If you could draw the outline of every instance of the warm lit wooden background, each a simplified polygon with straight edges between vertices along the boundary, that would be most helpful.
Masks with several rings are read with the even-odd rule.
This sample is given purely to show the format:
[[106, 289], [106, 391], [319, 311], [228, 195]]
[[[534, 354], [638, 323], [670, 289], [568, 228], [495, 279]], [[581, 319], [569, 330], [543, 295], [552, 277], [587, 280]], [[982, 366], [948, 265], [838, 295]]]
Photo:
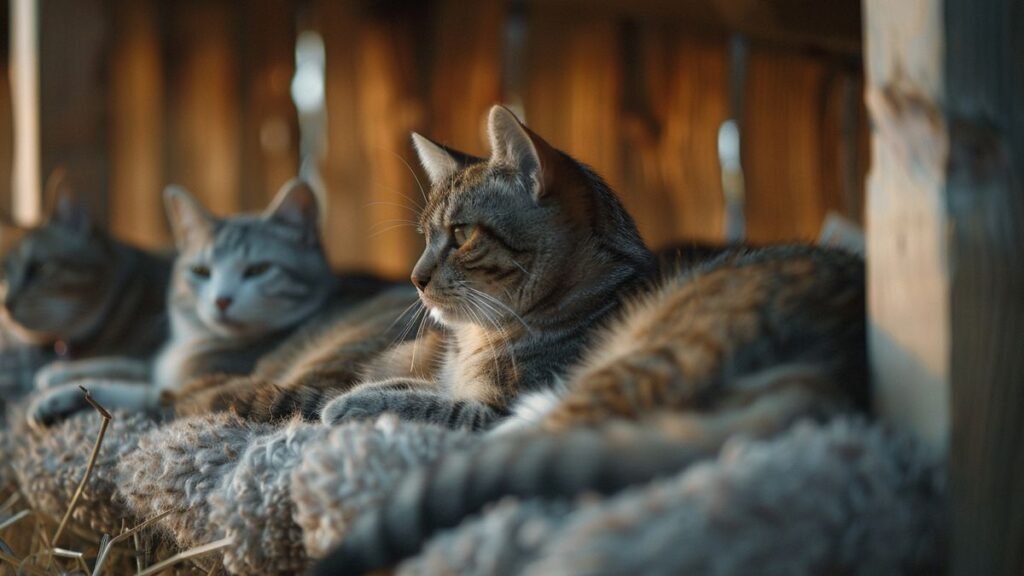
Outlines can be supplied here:
[[[750, 41], [741, 114], [748, 239], [757, 242], [814, 238], [828, 209], [859, 219], [867, 160], [866, 116], [861, 105], [860, 1], [824, 3], [806, 0], [639, 0], [538, 0], [516, 1], [428, 0], [42, 0], [40, 21], [42, 173], [64, 163], [117, 235], [151, 247], [168, 242], [159, 191], [169, 182], [193, 189], [217, 214], [262, 207], [280, 184], [297, 171], [299, 130], [288, 90], [293, 73], [296, 29], [316, 29], [326, 42], [327, 153], [320, 166], [329, 195], [327, 239], [334, 262], [403, 276], [421, 248], [412, 228], [391, 226], [415, 215], [405, 208], [420, 197], [407, 164], [416, 165], [407, 134], [414, 129], [472, 153], [486, 153], [481, 120], [493, 102], [521, 104], [529, 124], [556, 145], [596, 167], [618, 190], [653, 246], [679, 239], [720, 240], [723, 234], [723, 204], [716, 132], [730, 110], [730, 33], [743, 32]], [[0, 113], [0, 199], [10, 197], [10, 101], [4, 85]]]

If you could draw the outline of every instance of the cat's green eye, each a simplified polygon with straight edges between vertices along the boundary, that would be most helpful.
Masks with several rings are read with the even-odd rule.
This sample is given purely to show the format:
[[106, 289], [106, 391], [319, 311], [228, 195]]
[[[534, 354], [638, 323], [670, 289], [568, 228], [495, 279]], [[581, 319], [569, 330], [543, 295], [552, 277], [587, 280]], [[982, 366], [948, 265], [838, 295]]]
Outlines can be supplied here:
[[209, 278], [211, 274], [211, 271], [209, 267], [205, 265], [194, 265], [190, 267], [190, 272], [195, 276], [201, 278]]
[[269, 271], [271, 265], [268, 263], [258, 263], [249, 266], [244, 270], [243, 275], [244, 278], [254, 278], [262, 275]]
[[452, 227], [452, 236], [457, 246], [461, 246], [471, 237], [474, 230], [475, 230], [475, 226], [471, 225], [458, 225]]

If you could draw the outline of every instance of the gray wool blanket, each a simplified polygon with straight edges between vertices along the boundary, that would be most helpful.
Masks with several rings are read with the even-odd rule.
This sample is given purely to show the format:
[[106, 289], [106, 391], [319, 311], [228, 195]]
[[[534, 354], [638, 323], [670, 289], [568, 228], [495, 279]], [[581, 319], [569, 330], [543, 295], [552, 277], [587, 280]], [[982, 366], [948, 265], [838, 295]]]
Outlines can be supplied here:
[[384, 416], [374, 422], [355, 422], [334, 428], [294, 421], [277, 428], [249, 425], [232, 416], [218, 415], [177, 420], [145, 436], [139, 443], [140, 450], [120, 464], [121, 493], [137, 514], [147, 516], [173, 510], [160, 524], [182, 548], [225, 538], [232, 538], [232, 545], [224, 550], [224, 564], [230, 573], [292, 574], [300, 572], [342, 538], [346, 520], [378, 502], [404, 473], [470, 441], [468, 434], [399, 421], [394, 416]]
[[733, 440], [715, 460], [696, 465], [674, 477], [628, 490], [605, 501], [580, 503], [571, 508], [565, 504], [508, 501], [432, 541], [422, 554], [400, 566], [399, 574], [509, 575], [513, 574], [648, 575], [700, 574], [709, 576], [846, 574], [869, 576], [943, 573], [945, 542], [944, 518], [945, 470], [939, 460], [904, 435], [856, 420], [839, 420], [825, 426], [801, 424], [783, 436], [767, 441]]
[[[577, 503], [505, 502], [433, 540], [421, 555], [401, 566], [402, 573], [561, 574], [813, 574], [828, 566], [849, 574], [902, 574], [938, 566], [943, 546], [943, 469], [938, 460], [905, 437], [884, 428], [854, 420], [840, 420], [825, 426], [805, 424], [771, 441], [734, 440], [719, 457], [649, 486], [640, 486], [603, 501], [585, 499]], [[249, 424], [227, 414], [181, 419], [159, 426], [142, 418], [116, 417], [87, 499], [74, 519], [93, 530], [170, 511], [159, 527], [183, 549], [230, 537], [221, 557], [230, 574], [287, 574], [300, 572], [342, 539], [352, 520], [381, 501], [407, 471], [482, 439], [465, 433], [400, 421], [393, 416], [331, 428], [297, 421], [275, 426]], [[22, 488], [34, 492], [32, 503], [59, 511], [86, 460], [98, 420], [95, 415], [81, 415], [29, 442], [17, 467]], [[66, 470], [57, 480], [43, 481], [58, 460]]]

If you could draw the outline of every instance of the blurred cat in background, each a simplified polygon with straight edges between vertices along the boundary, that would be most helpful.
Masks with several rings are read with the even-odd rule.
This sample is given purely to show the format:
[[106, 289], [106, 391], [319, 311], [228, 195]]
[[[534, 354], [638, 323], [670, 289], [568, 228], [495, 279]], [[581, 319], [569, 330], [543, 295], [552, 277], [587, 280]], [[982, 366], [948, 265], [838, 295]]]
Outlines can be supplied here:
[[[4, 248], [2, 326], [7, 346], [2, 353], [4, 379], [10, 390], [28, 390], [38, 368], [47, 361], [91, 358], [112, 355], [141, 359], [153, 355], [167, 338], [166, 293], [172, 261], [171, 256], [141, 250], [114, 239], [95, 225], [87, 204], [74, 190], [61, 169], [48, 178], [49, 214], [44, 223], [36, 228], [22, 228], [6, 223], [2, 228]], [[14, 358], [28, 355], [35, 359], [30, 362], [13, 362]]]

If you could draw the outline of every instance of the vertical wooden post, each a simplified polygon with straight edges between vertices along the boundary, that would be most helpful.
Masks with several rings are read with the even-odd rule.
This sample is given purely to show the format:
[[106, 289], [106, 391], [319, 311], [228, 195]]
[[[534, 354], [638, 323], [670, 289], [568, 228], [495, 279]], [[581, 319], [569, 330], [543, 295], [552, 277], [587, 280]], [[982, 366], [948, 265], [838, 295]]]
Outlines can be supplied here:
[[10, 66], [12, 81], [12, 105], [14, 136], [14, 163], [12, 171], [12, 182], [13, 196], [12, 200], [13, 217], [22, 224], [33, 224], [40, 218], [40, 188], [39, 93], [38, 0], [11, 0], [11, 51]]
[[867, 103], [873, 119], [872, 164], [867, 193], [867, 244], [869, 281], [870, 341], [878, 403], [882, 416], [907, 425], [937, 446], [947, 445], [949, 425], [949, 324], [948, 227], [944, 194], [948, 140], [940, 106], [942, 95], [941, 42], [942, 0], [911, 0], [905, 1], [865, 0], [866, 20]]
[[881, 410], [895, 422], [908, 423], [924, 437], [950, 450], [953, 575], [1016, 575], [1024, 573], [1024, 441], [1024, 233], [1024, 60], [1024, 42], [1018, 32], [1024, 24], [1024, 9], [1014, 0], [865, 0], [868, 68], [867, 100], [873, 119], [873, 162], [867, 205], [871, 347]]
[[164, 63], [162, 49], [163, 34], [160, 24], [160, 11], [157, 0], [113, 0], [109, 5], [113, 24], [111, 32], [110, 142], [111, 158], [111, 182], [109, 197], [111, 232], [117, 237], [142, 246], [156, 247], [167, 244], [168, 236], [161, 191], [166, 184], [164, 169]]
[[107, 222], [107, 191], [109, 180], [109, 156], [107, 150], [108, 75], [106, 34], [109, 30], [104, 0], [48, 0], [39, 4], [39, 51], [41, 176], [45, 178], [57, 167], [65, 167], [75, 188], [88, 200], [94, 221], [101, 225]]
[[180, 0], [166, 4], [169, 33], [166, 65], [168, 70], [166, 81], [168, 103], [165, 121], [168, 136], [167, 167], [167, 182], [184, 185], [200, 198], [214, 214], [230, 214], [241, 209], [242, 116], [238, 35], [241, 4], [224, 0]]
[[949, 131], [946, 202], [952, 223], [950, 239], [953, 433], [950, 464], [953, 495], [954, 574], [1024, 575], [1024, 332], [1024, 37], [1024, 6], [1017, 0], [947, 0], [945, 7], [945, 116]]

